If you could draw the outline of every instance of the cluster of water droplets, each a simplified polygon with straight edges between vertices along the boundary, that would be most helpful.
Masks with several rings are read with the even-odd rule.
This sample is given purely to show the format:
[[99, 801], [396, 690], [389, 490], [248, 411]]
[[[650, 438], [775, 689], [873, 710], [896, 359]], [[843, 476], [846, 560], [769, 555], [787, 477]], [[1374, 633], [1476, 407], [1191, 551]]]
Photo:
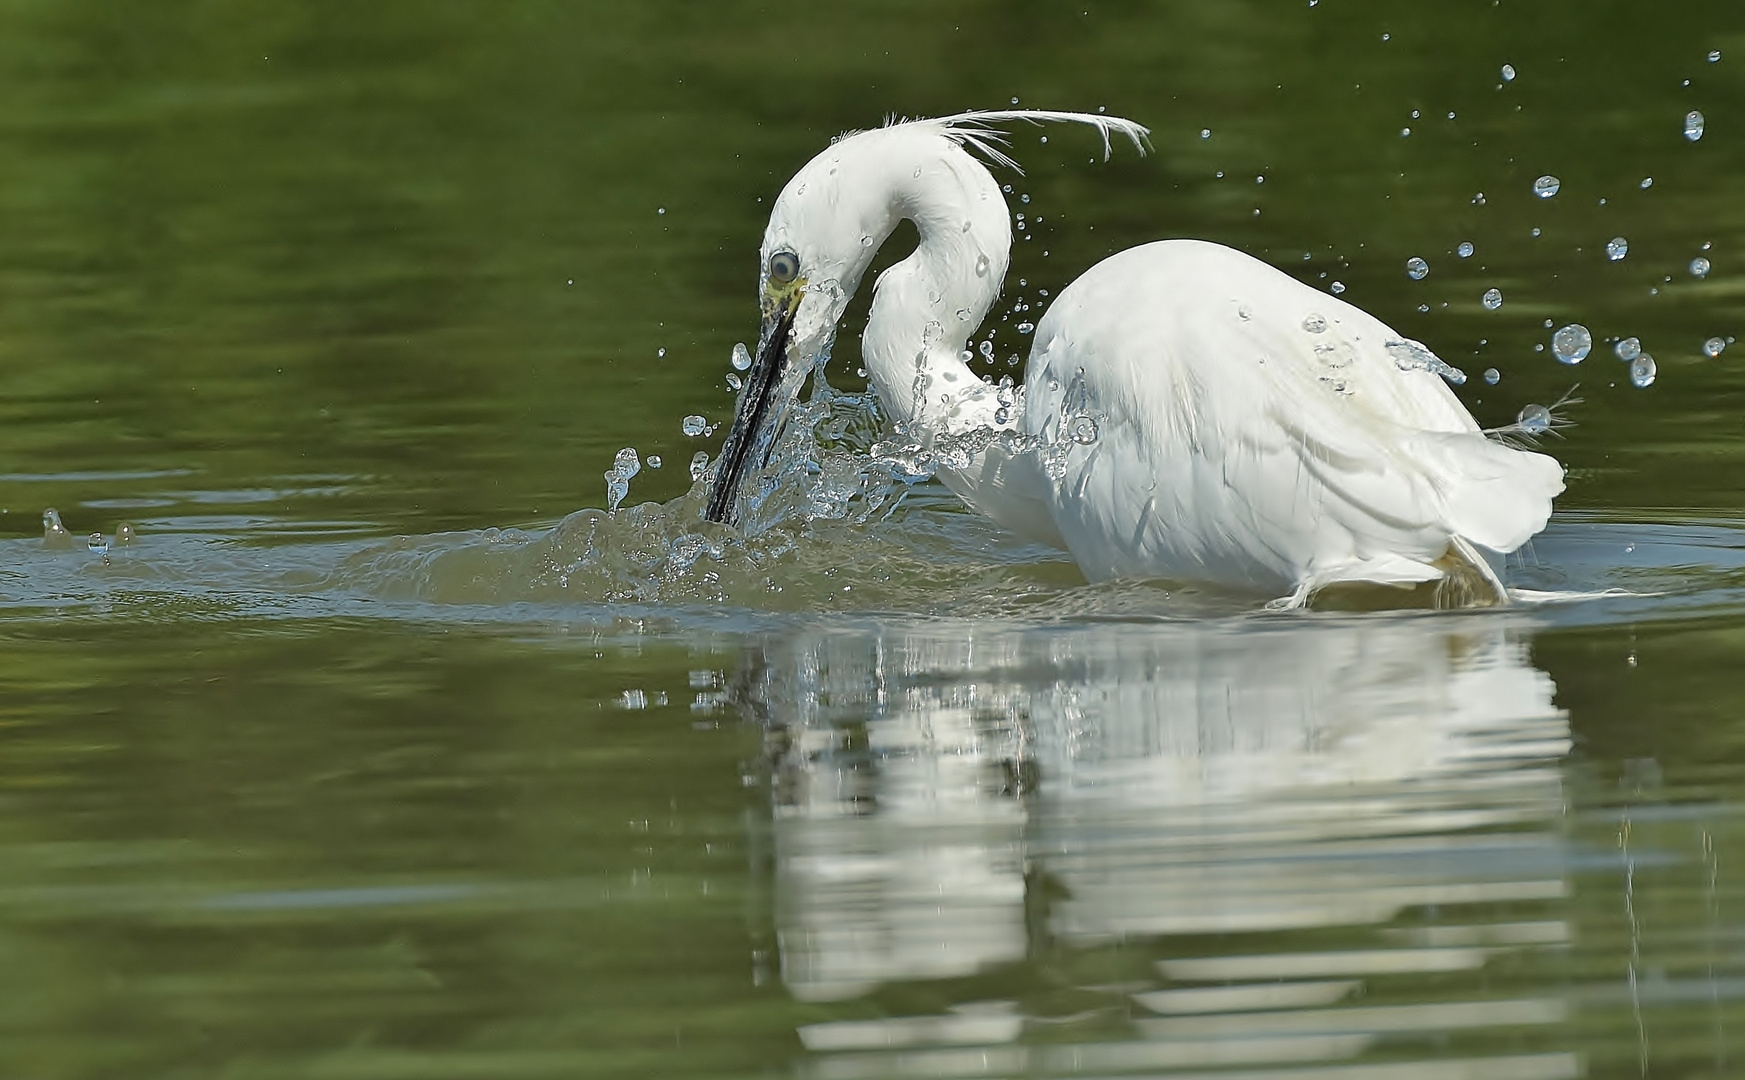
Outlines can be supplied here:
[[1639, 339], [1633, 336], [1624, 338], [1615, 344], [1614, 351], [1619, 360], [1629, 365], [1629, 379], [1636, 388], [1647, 388], [1657, 379], [1657, 364], [1653, 356], [1644, 350]]
[[[44, 548], [53, 551], [69, 551], [76, 546], [73, 536], [63, 521], [57, 509], [51, 507], [44, 510], [42, 516]], [[109, 564], [110, 540], [100, 531], [94, 531], [86, 539], [86, 549], [92, 554], [99, 556], [105, 564]], [[136, 529], [131, 523], [123, 522], [117, 527], [115, 541], [116, 546], [126, 546], [132, 544], [136, 538]]]
[[[1045, 435], [1034, 449], [1039, 453], [1043, 471], [1052, 480], [1062, 480], [1069, 471], [1072, 453], [1079, 448], [1091, 446], [1099, 440], [1106, 417], [1095, 412], [1082, 367], [1078, 368], [1063, 389], [1053, 422], [1045, 426]], [[1060, 389], [1058, 381], [1050, 377], [1050, 390]]]

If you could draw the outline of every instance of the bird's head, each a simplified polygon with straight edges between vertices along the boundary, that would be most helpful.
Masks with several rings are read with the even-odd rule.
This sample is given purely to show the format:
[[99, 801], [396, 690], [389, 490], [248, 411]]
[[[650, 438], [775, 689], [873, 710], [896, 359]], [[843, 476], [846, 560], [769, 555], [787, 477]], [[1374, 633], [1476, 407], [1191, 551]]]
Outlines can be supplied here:
[[704, 516], [712, 521], [733, 523], [737, 516], [736, 498], [743, 479], [764, 465], [788, 406], [796, 399], [807, 377], [827, 358], [837, 325], [868, 266], [901, 217], [893, 199], [888, 154], [905, 149], [894, 144], [921, 134], [886, 128], [842, 137], [797, 172], [775, 201], [760, 251], [759, 287], [761, 333], [716, 470]]
[[[915, 220], [925, 246], [932, 235], [954, 248], [987, 244], [983, 268], [996, 286], [1005, 269], [1010, 237], [1007, 209], [987, 168], [965, 151], [972, 150], [993, 163], [1017, 169], [1000, 148], [1004, 136], [990, 123], [1061, 121], [1088, 124], [1099, 129], [1107, 154], [1110, 132], [1120, 132], [1142, 147], [1146, 129], [1129, 121], [1099, 115], [1013, 110], [892, 123], [882, 128], [841, 136], [794, 175], [774, 203], [760, 250], [761, 333], [715, 473], [703, 516], [709, 520], [732, 524], [737, 520], [741, 481], [765, 465], [786, 411], [815, 367], [826, 359], [839, 321], [877, 251], [902, 219]], [[994, 215], [973, 233], [969, 215]]]

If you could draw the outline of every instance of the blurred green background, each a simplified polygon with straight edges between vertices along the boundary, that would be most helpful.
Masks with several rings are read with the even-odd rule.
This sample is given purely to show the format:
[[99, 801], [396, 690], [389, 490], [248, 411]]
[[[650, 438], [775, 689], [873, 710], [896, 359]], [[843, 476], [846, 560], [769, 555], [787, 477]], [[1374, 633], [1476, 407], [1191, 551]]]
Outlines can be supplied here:
[[[1011, 275], [1059, 286], [1108, 251], [1158, 237], [1199, 236], [1240, 246], [1320, 285], [1342, 279], [1354, 300], [1470, 372], [1499, 367], [1501, 387], [1470, 381], [1461, 393], [1488, 424], [1582, 383], [1573, 437], [1555, 447], [1576, 470], [1566, 507], [1724, 507], [1737, 503], [1731, 418], [1742, 403], [1739, 362], [1702, 360], [1700, 342], [1738, 331], [1742, 202], [1733, 193], [1745, 145], [1736, 135], [1745, 12], [1724, 3], [1219, 2], [926, 3], [784, 7], [750, 4], [167, 2], [145, 5], [15, 0], [0, 8], [0, 450], [12, 475], [195, 470], [212, 489], [252, 488], [264, 477], [341, 476], [371, 489], [352, 511], [389, 530], [422, 531], [550, 518], [604, 498], [600, 474], [624, 444], [682, 464], [696, 447], [677, 430], [682, 414], [727, 415], [726, 354], [754, 331], [754, 259], [769, 198], [834, 133], [884, 119], [1005, 105], [1108, 110], [1151, 126], [1157, 153], [1091, 167], [1095, 139], [1081, 132], [1016, 132], [1024, 190], [1046, 223], [1018, 252]], [[1567, 370], [1532, 352], [1547, 318], [1645, 341], [1664, 373], [1653, 390], [1633, 393], [1608, 355]], [[14, 533], [33, 532], [41, 487], [0, 482]], [[669, 498], [685, 487], [681, 470], [641, 477], [636, 497]], [[1684, 269], [1707, 242], [1715, 272], [1699, 282]], [[1549, 172], [1564, 182], [1555, 199], [1533, 198], [1532, 179]], [[1614, 265], [1600, 253], [1614, 234], [1630, 238], [1630, 257]], [[1710, 116], [1700, 143], [1680, 134], [1691, 108]], [[1431, 262], [1429, 279], [1410, 282], [1402, 266], [1414, 254]], [[1494, 285], [1507, 301], [1492, 314], [1477, 299]]]

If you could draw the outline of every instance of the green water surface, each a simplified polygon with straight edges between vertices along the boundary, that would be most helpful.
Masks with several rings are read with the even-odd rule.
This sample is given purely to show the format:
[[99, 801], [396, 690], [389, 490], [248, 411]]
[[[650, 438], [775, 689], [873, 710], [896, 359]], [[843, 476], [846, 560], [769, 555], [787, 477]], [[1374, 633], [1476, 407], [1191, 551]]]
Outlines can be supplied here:
[[[1706, 358], [1701, 344], [1745, 329], [1745, 8], [1723, 2], [1267, 0], [1024, 0], [798, 6], [741, 2], [10, 0], [0, 4], [0, 1076], [488, 1078], [599, 1076], [1219, 1076], [1246, 1080], [1739, 1075], [1745, 1055], [1745, 345]], [[825, 522], [651, 592], [629, 570], [669, 512], [547, 529], [606, 498], [603, 473], [623, 446], [663, 459], [634, 478], [631, 502], [669, 503], [690, 490], [687, 413], [725, 421], [729, 349], [756, 334], [756, 253], [771, 198], [838, 131], [1010, 103], [1108, 111], [1152, 128], [1150, 157], [1069, 129], [1015, 129], [1012, 200], [1040, 219], [1015, 249], [1007, 297], [1055, 291], [1112, 250], [1187, 235], [1235, 245], [1371, 311], [1472, 375], [1458, 393], [1487, 426], [1574, 391], [1573, 425], [1545, 443], [1571, 470], [1553, 525], [1507, 571], [1521, 588], [1613, 595], [1485, 613], [1259, 614], [1257, 605], [1161, 583], [1087, 586], [1065, 558], [1002, 536], [929, 485], [881, 523]], [[1596, 351], [1577, 367], [1549, 357], [1550, 324], [1591, 327]], [[1658, 359], [1658, 380], [1638, 390], [1610, 347], [1633, 335]], [[846, 322], [829, 379], [852, 389], [862, 296]], [[45, 546], [39, 517], [53, 505], [74, 542]], [[1002, 323], [994, 372], [1027, 341]]]

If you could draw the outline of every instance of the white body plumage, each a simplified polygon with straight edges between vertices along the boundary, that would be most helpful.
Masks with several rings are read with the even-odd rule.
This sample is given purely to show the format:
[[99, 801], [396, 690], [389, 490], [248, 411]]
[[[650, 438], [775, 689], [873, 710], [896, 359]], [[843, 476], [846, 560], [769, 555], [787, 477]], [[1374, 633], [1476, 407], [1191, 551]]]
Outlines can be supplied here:
[[[1006, 408], [959, 356], [1000, 291], [1012, 242], [1009, 211], [990, 172], [964, 145], [1004, 163], [987, 123], [1071, 119], [1140, 139], [1143, 127], [1100, 115], [1011, 112], [909, 122], [842, 138], [802, 169], [777, 199], [763, 243], [766, 355], [787, 361], [776, 394], [795, 394], [809, 359], [824, 347], [875, 251], [901, 219], [916, 222], [920, 245], [879, 278], [862, 346], [869, 377], [887, 411], [924, 440], [992, 427], [1028, 437], [994, 441], [964, 467], [942, 469], [939, 476], [975, 508], [1017, 532], [1069, 550], [1088, 578], [1161, 577], [1288, 594], [1298, 603], [1313, 590], [1336, 582], [1415, 583], [1469, 567], [1505, 594], [1480, 551], [1510, 552], [1543, 527], [1564, 481], [1554, 459], [1488, 439], [1435, 370], [1444, 366], [1426, 349], [1360, 310], [1232, 248], [1188, 239], [1147, 244], [1106, 258], [1061, 292], [1036, 328], [1020, 409]], [[772, 331], [777, 310], [791, 312], [791, 333]], [[754, 415], [750, 392], [741, 401], [741, 425]]]

